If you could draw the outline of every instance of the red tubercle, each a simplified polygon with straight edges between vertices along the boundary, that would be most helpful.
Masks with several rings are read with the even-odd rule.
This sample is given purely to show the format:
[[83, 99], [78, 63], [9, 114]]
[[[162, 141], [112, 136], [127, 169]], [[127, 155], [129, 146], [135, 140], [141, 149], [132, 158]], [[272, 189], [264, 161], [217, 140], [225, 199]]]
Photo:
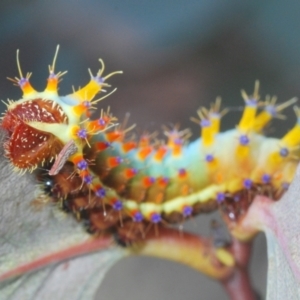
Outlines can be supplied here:
[[91, 116], [90, 107], [90, 102], [88, 101], [84, 101], [82, 102], [78, 105], [74, 106], [73, 109], [76, 115], [80, 116], [84, 114], [87, 116], [85, 117], [89, 117]]
[[137, 143], [133, 141], [129, 141], [122, 144], [122, 150], [126, 153], [130, 151], [131, 150], [135, 149], [137, 147]]
[[70, 158], [70, 160], [75, 164], [73, 165], [77, 165], [80, 161], [84, 160], [83, 156], [81, 154], [77, 154]]
[[105, 130], [107, 128], [108, 124], [103, 118], [99, 118], [99, 119], [91, 121], [88, 124], [88, 130], [90, 130], [92, 132], [97, 132]]
[[119, 156], [116, 156], [112, 157], [108, 157], [107, 160], [107, 164], [109, 168], [113, 168], [119, 165], [123, 162], [123, 159]]
[[123, 132], [118, 130], [114, 130], [116, 131], [109, 132], [105, 134], [106, 138], [106, 140], [110, 143], [111, 143], [117, 140], [121, 140], [123, 137]]
[[111, 146], [110, 143], [106, 142], [96, 142], [93, 146], [99, 151], [103, 151], [110, 147]]
[[164, 188], [167, 187], [168, 183], [169, 185], [169, 178], [165, 177], [160, 177], [158, 178], [157, 179], [157, 183], [158, 183], [160, 187]]
[[143, 185], [145, 188], [148, 188], [154, 184], [156, 180], [154, 177], [148, 176], [146, 176], [142, 179]]
[[157, 161], [162, 161], [165, 156], [166, 155], [168, 151], [168, 147], [166, 146], [160, 146], [159, 148], [154, 155], [154, 159]]
[[187, 178], [188, 174], [188, 173], [185, 168], [180, 168], [178, 171], [178, 176], [180, 179], [184, 179]]
[[140, 138], [139, 140], [138, 147], [142, 148], [147, 147], [150, 145], [150, 141], [151, 137], [149, 134], [143, 134]]
[[135, 176], [138, 172], [138, 170], [134, 168], [126, 168], [123, 172], [125, 177], [127, 180]]
[[[114, 123], [117, 119], [116, 117], [112, 116], [113, 115], [108, 112], [110, 111], [106, 112], [101, 111], [100, 119], [99, 117], [98, 119], [89, 121], [87, 126], [88, 130], [94, 133], [103, 131], [105, 130]], [[83, 101], [86, 102], [88, 101]]]
[[140, 160], [145, 160], [148, 155], [151, 155], [149, 154], [153, 151], [153, 147], [151, 146], [146, 146], [142, 148], [138, 150], [138, 151], [137, 155]]
[[182, 153], [183, 146], [181, 145], [174, 145], [172, 151], [172, 155], [175, 156], [180, 156]]
[[83, 178], [90, 175], [90, 172], [89, 171], [85, 169], [86, 170], [82, 170], [78, 172], [78, 175], [82, 178]]

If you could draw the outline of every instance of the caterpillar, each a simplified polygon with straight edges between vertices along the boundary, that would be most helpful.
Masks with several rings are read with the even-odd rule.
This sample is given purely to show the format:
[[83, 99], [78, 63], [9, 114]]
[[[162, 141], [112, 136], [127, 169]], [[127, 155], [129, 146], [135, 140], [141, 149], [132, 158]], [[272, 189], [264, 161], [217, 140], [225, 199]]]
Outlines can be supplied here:
[[[228, 222], [238, 222], [246, 212], [256, 194], [270, 194], [275, 201], [287, 189], [293, 178], [299, 158], [300, 132], [300, 109], [294, 106], [297, 121], [293, 128], [280, 139], [264, 136], [264, 130], [273, 118], [283, 118], [281, 111], [296, 102], [295, 97], [277, 106], [275, 97], [267, 97], [263, 102], [259, 95], [259, 82], [255, 83], [253, 96], [241, 91], [245, 104], [241, 118], [236, 128], [220, 133], [221, 119], [229, 109], [221, 109], [221, 98], [217, 99], [209, 109], [201, 108], [197, 111], [198, 118], [190, 118], [200, 126], [201, 137], [192, 142], [188, 142], [190, 132], [176, 127], [163, 129], [166, 139], [160, 139], [153, 134], [145, 133], [138, 138], [131, 134], [133, 126], [126, 128], [126, 122], [120, 125], [110, 111], [102, 109], [97, 113], [96, 105], [105, 98], [115, 92], [115, 89], [99, 98], [95, 97], [110, 86], [106, 81], [112, 76], [123, 73], [119, 70], [103, 76], [106, 67], [100, 58], [101, 69], [94, 76], [89, 68], [90, 80], [86, 85], [65, 96], [58, 95], [58, 84], [61, 78], [66, 72], [54, 72], [59, 46], [57, 46], [53, 61], [49, 68], [49, 75], [45, 90], [41, 92], [35, 90], [30, 83], [31, 72], [24, 77], [19, 63], [19, 51], [17, 51], [17, 65], [20, 76], [10, 79], [24, 92], [20, 100], [8, 100], [6, 104], [7, 108], [2, 118], [1, 126], [7, 133], [7, 138], [4, 144], [5, 154], [14, 169], [22, 173], [27, 171], [36, 173], [37, 180], [45, 183], [44, 191], [50, 195], [66, 211], [70, 212], [86, 226], [87, 230], [93, 234], [99, 234], [105, 232], [116, 232], [126, 240], [131, 241], [145, 237], [151, 227], [159, 232], [159, 228], [173, 223], [180, 224], [190, 217], [200, 213], [220, 209]], [[245, 232], [236, 236], [241, 239], [249, 238]]]

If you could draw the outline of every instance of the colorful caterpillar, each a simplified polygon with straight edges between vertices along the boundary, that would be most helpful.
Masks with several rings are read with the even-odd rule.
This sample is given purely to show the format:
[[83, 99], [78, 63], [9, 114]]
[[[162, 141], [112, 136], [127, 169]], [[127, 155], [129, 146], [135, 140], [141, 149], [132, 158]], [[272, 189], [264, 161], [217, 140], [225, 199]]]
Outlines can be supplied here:
[[[235, 129], [220, 133], [220, 121], [226, 110], [220, 111], [220, 98], [208, 110], [204, 108], [198, 110], [199, 119], [191, 118], [201, 126], [201, 138], [191, 143], [187, 142], [189, 132], [185, 130], [181, 131], [176, 127], [164, 132], [167, 137], [166, 141], [159, 140], [150, 134], [144, 134], [137, 140], [129, 136], [130, 129], [116, 123], [116, 118], [108, 111], [101, 110], [97, 118], [92, 118], [95, 105], [114, 91], [99, 99], [94, 98], [105, 87], [110, 87], [106, 82], [109, 77], [123, 72], [117, 71], [104, 76], [104, 62], [100, 60], [101, 68], [95, 76], [90, 72], [90, 80], [88, 84], [66, 96], [59, 96], [57, 88], [59, 80], [65, 72], [54, 73], [55, 63], [59, 47], [57, 47], [53, 62], [49, 69], [48, 84], [43, 92], [36, 91], [29, 82], [31, 72], [24, 77], [21, 70], [17, 51], [17, 62], [20, 78], [11, 79], [23, 90], [23, 97], [16, 101], [8, 100], [7, 109], [2, 119], [1, 127], [7, 131], [8, 137], [4, 145], [6, 156], [14, 167], [22, 172], [50, 167], [49, 173], [39, 171], [38, 175], [39, 180], [46, 182], [45, 188], [64, 209], [72, 212], [79, 220], [83, 220], [90, 232], [95, 233], [110, 231], [117, 232], [127, 240], [134, 240], [145, 236], [150, 227], [167, 226], [168, 223], [181, 223], [192, 215], [220, 208], [229, 220], [235, 222], [244, 214], [256, 194], [270, 194], [275, 199], [286, 190], [294, 175], [299, 158], [300, 132], [300, 110], [296, 107], [297, 123], [282, 139], [264, 137], [262, 132], [273, 117], [281, 117], [280, 111], [294, 103], [294, 98], [280, 105], [275, 104], [276, 98], [267, 98], [265, 102], [259, 102], [258, 81], [255, 85], [253, 96], [249, 96], [242, 90], [245, 106], [240, 122]], [[243, 239], [248, 236], [238, 236]]]

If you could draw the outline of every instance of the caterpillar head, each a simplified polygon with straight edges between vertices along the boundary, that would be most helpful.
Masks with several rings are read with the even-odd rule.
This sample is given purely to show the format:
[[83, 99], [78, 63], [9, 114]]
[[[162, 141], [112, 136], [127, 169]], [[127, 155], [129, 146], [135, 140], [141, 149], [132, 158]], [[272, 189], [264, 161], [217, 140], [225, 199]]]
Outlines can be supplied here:
[[103, 86], [110, 86], [104, 81], [109, 77], [121, 71], [112, 73], [105, 77], [101, 77], [104, 70], [104, 62], [100, 60], [102, 67], [94, 77], [89, 70], [91, 77], [90, 82], [84, 87], [66, 96], [59, 96], [57, 92], [57, 88], [59, 80], [66, 72], [61, 72], [55, 73], [54, 69], [59, 47], [58, 45], [56, 51], [52, 65], [49, 66], [49, 75], [45, 90], [41, 92], [36, 91], [31, 85], [29, 81], [31, 73], [27, 73], [25, 77], [23, 76], [19, 61], [19, 53], [17, 50], [17, 64], [19, 72], [19, 78], [9, 79], [21, 88], [23, 92], [23, 97], [16, 101], [8, 100], [7, 109], [3, 116], [1, 126], [8, 133], [8, 138], [4, 146], [6, 155], [14, 167], [21, 170], [33, 170], [39, 165], [52, 161], [61, 152], [63, 148], [70, 140], [74, 140], [78, 150], [81, 154], [89, 135], [104, 129], [110, 125], [110, 116], [102, 116], [102, 122], [91, 127], [90, 122], [80, 123], [84, 118], [88, 118], [92, 105], [105, 97], [93, 101], [96, 94], [101, 91]]

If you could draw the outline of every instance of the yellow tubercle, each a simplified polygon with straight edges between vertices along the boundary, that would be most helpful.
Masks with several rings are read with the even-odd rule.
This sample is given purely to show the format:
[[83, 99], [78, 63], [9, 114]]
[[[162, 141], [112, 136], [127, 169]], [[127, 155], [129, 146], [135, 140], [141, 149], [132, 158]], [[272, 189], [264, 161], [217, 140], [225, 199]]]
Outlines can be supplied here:
[[23, 93], [23, 98], [26, 98], [32, 94], [37, 93], [37, 92], [31, 85], [29, 81], [30, 77], [31, 77], [32, 73], [27, 73], [25, 77], [23, 75], [20, 64], [19, 57], [19, 50], [18, 48], [16, 56], [17, 66], [19, 74], [20, 77], [10, 78], [8, 77], [9, 80], [13, 82], [20, 87]]
[[58, 82], [57, 78], [48, 78], [47, 83], [47, 85], [45, 91], [55, 93], [57, 93]]
[[91, 101], [95, 96], [95, 95], [101, 91], [103, 86], [110, 86], [109, 84], [105, 83], [106, 80], [112, 76], [117, 74], [121, 74], [124, 72], [120, 71], [116, 71], [109, 74], [103, 77], [102, 77], [105, 67], [104, 63], [102, 59], [99, 59], [99, 60], [101, 64], [101, 68], [97, 73], [94, 77], [90, 69], [89, 70], [89, 74], [90, 72], [91, 79], [87, 85], [75, 92], [69, 95], [68, 96], [76, 99], [82, 102], [83, 101]]
[[300, 143], [300, 108], [296, 106], [294, 106], [294, 110], [297, 117], [297, 122], [293, 128], [281, 139], [281, 143], [284, 147], [291, 148], [298, 146]]
[[206, 164], [208, 168], [209, 172], [211, 172], [216, 171], [216, 170], [219, 166], [219, 160], [216, 158], [211, 159], [213, 160], [208, 161], [206, 160], [207, 163]]
[[214, 135], [218, 134], [220, 131], [220, 117], [218, 116], [212, 116], [210, 120], [211, 120], [211, 128]]
[[253, 129], [256, 116], [257, 107], [255, 106], [250, 105], [246, 105], [241, 119], [238, 126], [239, 130], [245, 132], [249, 131]]
[[291, 148], [296, 146], [300, 144], [300, 124], [298, 123], [281, 139], [281, 143], [286, 147]]
[[80, 103], [79, 105], [75, 105], [73, 108], [73, 111], [76, 116], [80, 116], [84, 113], [87, 112], [88, 108], [83, 104], [85, 103]]
[[202, 126], [201, 134], [202, 140], [202, 142], [205, 147], [209, 147], [209, 146], [213, 145], [215, 139], [214, 138], [214, 131], [212, 126], [210, 125], [208, 126]]
[[279, 151], [275, 152], [274, 152], [269, 155], [267, 163], [267, 167], [271, 169], [273, 171], [276, 167], [277, 169], [284, 160], [284, 157], [281, 156]]
[[277, 105], [275, 105], [277, 100], [277, 97], [273, 96], [274, 97], [266, 96], [265, 107], [265, 109], [260, 113], [258, 115], [255, 120], [253, 129], [258, 133], [260, 133], [263, 129], [272, 119], [272, 118], [285, 119], [284, 115], [280, 113], [283, 110], [296, 102], [298, 100], [295, 97], [281, 104]]
[[280, 174], [275, 174], [277, 175], [273, 177], [272, 184], [278, 189], [287, 189], [288, 185], [292, 182], [293, 179], [297, 168], [297, 164], [292, 161], [286, 163], [281, 174], [281, 176], [277, 176], [280, 175]]
[[72, 138], [72, 139], [76, 139], [75, 140], [79, 138], [78, 136], [78, 132], [79, 132], [81, 128], [79, 127], [81, 126], [75, 125], [73, 126], [72, 126], [71, 130], [70, 130]]
[[211, 109], [207, 112], [208, 118], [209, 118], [211, 122], [211, 126], [214, 134], [218, 134], [220, 131], [221, 118], [230, 110], [227, 108], [221, 110], [221, 97], [217, 97], [215, 103], [211, 104]]
[[259, 81], [255, 81], [254, 91], [252, 96], [248, 96], [246, 92], [243, 89], [241, 92], [243, 98], [246, 103], [246, 105], [241, 119], [239, 123], [238, 127], [241, 131], [246, 132], [252, 130], [253, 130], [255, 120], [256, 116], [257, 108], [259, 97]]
[[205, 108], [201, 108], [197, 111], [198, 117], [199, 115], [200, 120], [193, 117], [191, 117], [191, 120], [201, 126], [201, 136], [204, 147], [208, 147], [212, 145], [215, 141], [215, 137], [220, 131], [221, 118], [228, 112], [228, 109], [224, 109], [220, 112], [221, 102], [221, 98], [217, 96], [215, 103], [211, 104], [211, 107], [209, 111]]
[[28, 96], [37, 92], [31, 85], [29, 81], [26, 81], [25, 83], [21, 85], [21, 88], [23, 93], [23, 97], [28, 97]]
[[94, 98], [97, 93], [101, 91], [102, 87], [102, 85], [101, 85], [93, 79], [91, 79], [89, 83], [85, 86], [77, 91], [70, 95], [69, 96], [73, 98], [77, 99], [80, 101], [85, 101], [83, 100], [90, 101]]
[[272, 116], [268, 111], [264, 110], [265, 111], [260, 112], [256, 118], [255, 119], [254, 123], [253, 128], [255, 132], [260, 133], [267, 124], [271, 121], [272, 117]]
[[237, 158], [241, 159], [246, 158], [249, 154], [250, 150], [249, 146], [245, 145], [241, 145], [239, 144], [236, 149], [236, 154]]

